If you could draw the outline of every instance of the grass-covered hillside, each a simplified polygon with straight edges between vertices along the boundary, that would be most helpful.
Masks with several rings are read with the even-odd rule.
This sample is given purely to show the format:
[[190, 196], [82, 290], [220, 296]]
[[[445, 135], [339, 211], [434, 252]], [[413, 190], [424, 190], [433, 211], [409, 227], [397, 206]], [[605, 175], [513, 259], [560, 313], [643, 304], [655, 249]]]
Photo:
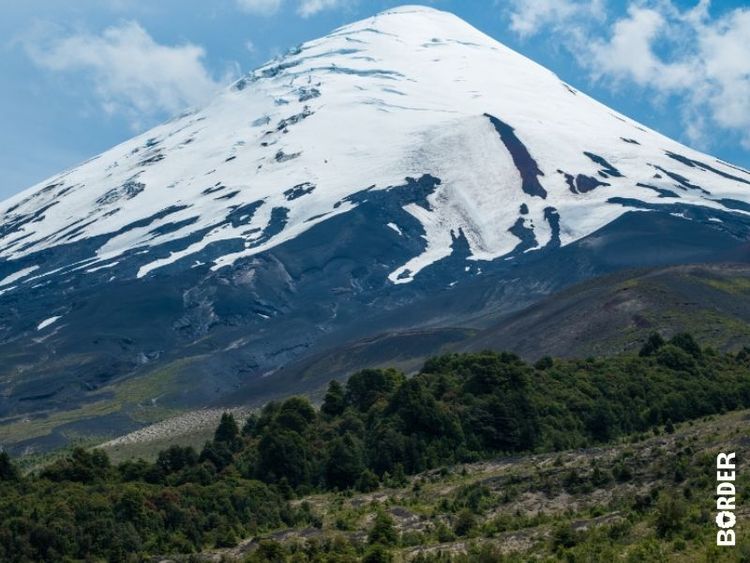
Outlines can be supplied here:
[[509, 354], [483, 353], [432, 358], [412, 379], [392, 369], [363, 370], [343, 385], [332, 382], [319, 411], [302, 397], [271, 404], [239, 424], [230, 414], [223, 417], [213, 437], [199, 450], [175, 445], [161, 452], [155, 462], [129, 460], [114, 467], [104, 452], [80, 450], [24, 477], [7, 455], [0, 456], [0, 561], [127, 560], [237, 548], [223, 553], [263, 561], [383, 561], [410, 556], [430, 561], [464, 553], [492, 561], [522, 553], [571, 554], [572, 560], [587, 553], [632, 553], [633, 561], [658, 560], [658, 553], [697, 554], [709, 549], [711, 492], [710, 444], [737, 439], [746, 420], [726, 417], [726, 424], [691, 437], [692, 420], [750, 407], [750, 350], [728, 355], [701, 348], [689, 335], [681, 334], [666, 342], [654, 335], [636, 356], [579, 360], [542, 359], [532, 366]]

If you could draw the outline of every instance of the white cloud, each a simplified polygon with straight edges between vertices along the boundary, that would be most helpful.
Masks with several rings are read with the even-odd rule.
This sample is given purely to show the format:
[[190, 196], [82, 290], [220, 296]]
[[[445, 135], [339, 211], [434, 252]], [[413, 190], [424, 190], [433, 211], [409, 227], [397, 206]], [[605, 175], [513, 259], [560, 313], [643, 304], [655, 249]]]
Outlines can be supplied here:
[[647, 8], [631, 6], [626, 17], [619, 20], [613, 25], [611, 37], [605, 40], [594, 40], [589, 43], [588, 55], [590, 69], [597, 75], [608, 75], [616, 80], [630, 79], [640, 86], [653, 86], [665, 92], [686, 87], [693, 79], [691, 66], [681, 62], [665, 63], [654, 53], [654, 44], [668, 32], [669, 23], [659, 11]]
[[[296, 11], [297, 15], [306, 18], [317, 14], [323, 11], [336, 9], [347, 8], [357, 2], [357, 0], [298, 0]], [[243, 11], [254, 14], [266, 16], [271, 16], [277, 14], [285, 4], [286, 0], [235, 0], [237, 6]]]
[[309, 17], [325, 10], [344, 8], [348, 7], [353, 4], [353, 0], [300, 0], [297, 12], [301, 17]]
[[101, 107], [109, 114], [121, 113], [127, 116], [135, 128], [139, 127], [144, 119], [178, 112], [188, 106], [198, 105], [207, 101], [220, 85], [211, 75], [204, 65], [205, 51], [200, 47], [189, 43], [177, 46], [160, 45], [136, 22], [128, 22], [107, 29], [100, 35], [84, 34], [27, 39], [24, 44], [29, 55], [36, 64], [51, 71], [72, 73], [79, 72], [93, 83], [93, 91]]
[[511, 29], [523, 37], [534, 35], [542, 29], [548, 27], [560, 28], [566, 25], [570, 20], [578, 20], [591, 18], [597, 20], [602, 18], [604, 14], [602, 0], [514, 0], [511, 4], [510, 17]]
[[509, 15], [511, 27], [520, 37], [529, 37], [545, 33], [555, 42], [570, 50], [580, 65], [589, 71], [594, 80], [606, 80], [614, 85], [633, 84], [643, 89], [655, 103], [672, 98], [681, 117], [687, 137], [695, 143], [706, 145], [709, 131], [717, 129], [734, 132], [745, 146], [750, 147], [750, 8], [737, 8], [713, 19], [710, 12], [710, 0], [700, 0], [692, 9], [681, 9], [670, 0], [638, 0], [630, 3], [625, 14], [606, 25], [606, 15], [597, 23], [594, 18], [586, 18], [581, 3], [573, 0], [537, 0], [529, 2], [517, 2]]
[[743, 144], [750, 149], [750, 9], [735, 11], [713, 24], [704, 26], [704, 32], [699, 38], [702, 68], [710, 87], [700, 94], [710, 105], [714, 119], [720, 126], [727, 128], [740, 128], [744, 130]]
[[246, 12], [261, 15], [268, 16], [276, 14], [282, 7], [283, 0], [236, 0], [237, 7]]

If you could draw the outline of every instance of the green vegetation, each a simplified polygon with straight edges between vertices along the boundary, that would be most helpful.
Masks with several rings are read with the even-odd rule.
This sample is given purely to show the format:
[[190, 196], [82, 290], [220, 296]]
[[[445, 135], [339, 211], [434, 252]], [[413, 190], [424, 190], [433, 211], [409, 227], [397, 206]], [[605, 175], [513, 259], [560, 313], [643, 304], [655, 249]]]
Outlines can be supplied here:
[[[750, 407], [750, 350], [727, 356], [700, 347], [689, 335], [679, 334], [669, 341], [652, 336], [637, 356], [579, 360], [542, 359], [533, 366], [508, 353], [453, 354], [432, 359], [412, 379], [393, 369], [366, 369], [352, 376], [345, 386], [332, 381], [319, 411], [300, 397], [271, 403], [239, 425], [228, 413], [201, 451], [176, 445], [160, 452], [155, 462], [129, 460], [114, 467], [104, 452], [79, 449], [30, 476], [22, 476], [6, 456], [0, 454], [0, 561], [46, 561], [96, 559], [134, 562], [146, 556], [231, 548], [244, 538], [273, 532], [274, 538], [257, 542], [246, 556], [251, 561], [390, 561], [394, 553], [434, 543], [469, 542], [547, 525], [545, 534], [518, 542], [523, 551], [544, 545], [544, 554], [570, 554], [568, 560], [600, 560], [616, 555], [616, 545], [627, 542], [639, 561], [657, 560], [664, 540], [677, 552], [706, 538], [691, 490], [709, 485], [706, 461], [693, 465], [689, 446], [659, 462], [659, 476], [683, 496], [653, 486], [641, 495], [635, 486], [643, 467], [624, 451], [585, 472], [560, 458], [543, 470], [530, 464], [517, 474], [504, 474], [499, 483], [472, 481], [469, 474], [452, 477], [447, 467], [478, 462], [509, 454], [543, 454], [628, 440], [637, 443], [656, 432], [674, 442], [681, 426], [693, 419]], [[554, 513], [498, 511], [517, 502], [523, 492], [581, 494], [631, 484], [628, 495], [609, 499], [606, 508], [620, 515], [599, 522], [604, 513], [589, 513], [588, 532], [570, 522], [572, 507]], [[505, 556], [492, 545], [473, 542], [475, 552], [449, 553], [422, 551], [413, 554], [420, 561], [448, 561], [452, 557], [496, 561]], [[383, 488], [409, 487], [402, 497], [409, 506], [409, 515], [390, 513], [375, 500]], [[308, 528], [319, 531], [329, 525], [341, 533], [312, 542], [286, 541], [282, 530]], [[408, 480], [414, 474], [433, 475], [433, 481], [454, 479], [450, 493], [429, 497], [430, 479]], [[404, 530], [395, 520], [429, 520], [420, 529]], [[344, 503], [357, 491], [366, 499], [357, 505]], [[637, 531], [648, 523], [653, 535]]]
[[58, 412], [40, 413], [34, 418], [28, 420], [0, 421], [0, 442], [9, 443], [35, 437], [47, 435], [55, 428], [59, 426], [84, 419], [107, 415], [117, 411], [119, 407], [108, 401], [97, 401], [83, 405], [79, 408]]
[[726, 277], [724, 278], [709, 278], [705, 280], [705, 283], [722, 291], [735, 295], [742, 294], [746, 294], [750, 292], [750, 280], [746, 277]]

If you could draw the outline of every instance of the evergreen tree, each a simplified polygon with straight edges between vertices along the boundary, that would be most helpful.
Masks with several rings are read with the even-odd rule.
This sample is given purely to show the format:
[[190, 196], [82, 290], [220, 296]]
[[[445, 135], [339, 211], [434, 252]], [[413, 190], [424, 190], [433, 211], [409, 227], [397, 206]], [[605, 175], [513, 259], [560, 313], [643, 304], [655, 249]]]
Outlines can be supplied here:
[[16, 481], [21, 477], [18, 470], [10, 458], [7, 452], [3, 451], [0, 451], [0, 481]]
[[362, 473], [357, 483], [357, 489], [361, 492], [371, 492], [377, 490], [379, 486], [380, 482], [376, 474], [369, 469], [365, 469]]
[[389, 485], [396, 487], [404, 487], [408, 482], [408, 480], [402, 463], [397, 463], [394, 467], [393, 473], [391, 476]]
[[316, 418], [316, 414], [315, 410], [306, 397], [292, 397], [282, 403], [274, 419], [274, 423], [279, 426], [293, 431], [299, 433], [303, 433]]
[[310, 473], [308, 449], [308, 444], [299, 433], [281, 428], [275, 428], [264, 435], [261, 439], [258, 446], [258, 462], [256, 471], [258, 478], [267, 482], [276, 483], [284, 477], [293, 488], [304, 484], [308, 484]]
[[221, 471], [230, 465], [233, 459], [232, 451], [226, 443], [222, 441], [205, 442], [206, 443], [199, 457], [199, 462], [209, 462], [215, 467], [216, 471]]
[[332, 380], [329, 384], [328, 389], [321, 407], [321, 411], [329, 417], [333, 417], [341, 415], [346, 407], [344, 387], [337, 380]]
[[643, 357], [653, 356], [665, 343], [665, 341], [662, 336], [658, 333], [652, 333], [644, 344], [640, 350], [639, 355]]
[[223, 413], [219, 425], [216, 430], [214, 436], [214, 442], [222, 442], [228, 444], [233, 444], [239, 436], [239, 428], [234, 416], [230, 413]]
[[243, 427], [242, 432], [243, 436], [250, 436], [254, 434], [257, 428], [258, 424], [258, 416], [252, 412], [248, 417]]
[[689, 333], [679, 333], [670, 340], [670, 344], [680, 348], [698, 360], [702, 355], [702, 350], [701, 348]]
[[346, 489], [354, 486], [362, 473], [364, 469], [362, 446], [358, 439], [350, 433], [346, 433], [344, 436], [335, 438], [331, 444], [328, 459], [326, 466], [326, 482], [330, 488]]
[[675, 427], [670, 417], [666, 422], [665, 425], [665, 432], [668, 434], [673, 434], [675, 431]]
[[615, 417], [610, 408], [604, 404], [597, 404], [586, 421], [586, 427], [591, 436], [598, 442], [604, 442], [612, 438], [615, 433], [614, 424]]

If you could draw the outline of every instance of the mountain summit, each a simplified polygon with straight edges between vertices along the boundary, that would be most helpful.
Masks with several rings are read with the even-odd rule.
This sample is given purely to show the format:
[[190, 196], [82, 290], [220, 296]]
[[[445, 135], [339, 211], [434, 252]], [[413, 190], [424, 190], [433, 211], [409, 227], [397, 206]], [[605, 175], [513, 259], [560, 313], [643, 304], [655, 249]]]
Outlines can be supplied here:
[[[156, 400], [151, 387], [132, 382], [158, 381], [158, 400], [172, 408], [201, 405], [348, 339], [370, 337], [383, 331], [481, 325], [489, 316], [513, 310], [569, 283], [622, 267], [728, 258], [744, 252], [750, 221], [750, 172], [679, 144], [615, 112], [561, 81], [556, 75], [445, 12], [419, 6], [404, 6], [338, 29], [323, 38], [305, 43], [243, 77], [203, 108], [178, 117], [0, 204], [0, 352], [8, 359], [0, 374], [0, 417], [117, 403], [106, 415], [116, 431], [138, 424], [121, 412]], [[123, 380], [139, 389], [133, 402], [117, 394]]]

